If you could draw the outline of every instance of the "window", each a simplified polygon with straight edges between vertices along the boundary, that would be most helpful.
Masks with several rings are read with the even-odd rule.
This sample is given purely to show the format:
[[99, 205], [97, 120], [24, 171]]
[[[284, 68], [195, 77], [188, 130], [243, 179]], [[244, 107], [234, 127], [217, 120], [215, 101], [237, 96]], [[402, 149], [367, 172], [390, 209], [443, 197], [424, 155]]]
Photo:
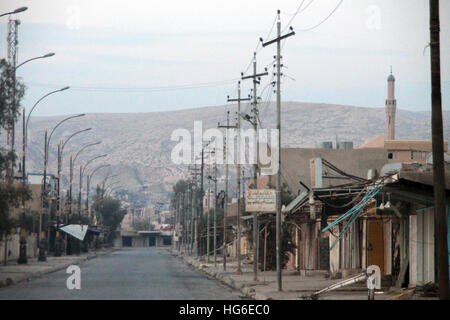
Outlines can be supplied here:
[[388, 159], [393, 159], [393, 153], [391, 152], [389, 153], [388, 154]]

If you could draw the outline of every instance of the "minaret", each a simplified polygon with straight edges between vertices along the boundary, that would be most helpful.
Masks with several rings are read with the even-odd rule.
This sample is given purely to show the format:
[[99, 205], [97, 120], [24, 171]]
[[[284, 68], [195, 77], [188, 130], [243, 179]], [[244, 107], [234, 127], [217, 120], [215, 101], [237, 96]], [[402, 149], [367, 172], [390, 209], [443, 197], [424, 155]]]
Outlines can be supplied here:
[[391, 68], [391, 72], [387, 79], [388, 85], [387, 98], [385, 103], [386, 117], [386, 125], [385, 140], [395, 140], [395, 120], [396, 106], [395, 91], [394, 93], [395, 87], [395, 79], [392, 73], [392, 66]]

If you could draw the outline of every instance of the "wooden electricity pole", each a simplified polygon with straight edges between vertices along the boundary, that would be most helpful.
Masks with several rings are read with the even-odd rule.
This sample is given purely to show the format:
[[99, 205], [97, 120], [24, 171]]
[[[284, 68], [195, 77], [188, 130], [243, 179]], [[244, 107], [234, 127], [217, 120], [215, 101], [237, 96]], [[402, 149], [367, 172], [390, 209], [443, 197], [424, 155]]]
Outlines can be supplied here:
[[[256, 153], [256, 157], [254, 165], [253, 177], [254, 183], [254, 189], [257, 189], [258, 185], [257, 183], [258, 173], [258, 157], [257, 153], [258, 149], [258, 135], [257, 131], [258, 121], [257, 91], [257, 84], [260, 84], [260, 80], [261, 76], [268, 75], [268, 72], [257, 74], [256, 59], [256, 52], [254, 52], [253, 65], [253, 74], [248, 76], [242, 76], [242, 80], [249, 79], [253, 79], [253, 106], [252, 110], [253, 114], [254, 141], [256, 146], [254, 152]], [[258, 262], [258, 256], [259, 236], [258, 217], [258, 213], [254, 211], [253, 216], [253, 250], [254, 254], [253, 261], [253, 280], [257, 282]]]
[[432, 142], [433, 164], [434, 198], [434, 213], [436, 236], [435, 235], [438, 276], [439, 296], [441, 300], [449, 300], [449, 283], [447, 229], [445, 197], [445, 179], [444, 156], [443, 129], [441, 91], [440, 60], [440, 33], [439, 6], [439, 0], [429, 0], [430, 12], [430, 45], [431, 67], [431, 84], [432, 88], [431, 92], [432, 108]]
[[227, 123], [225, 126], [221, 126], [219, 122], [218, 128], [225, 128], [225, 132], [224, 151], [225, 171], [225, 185], [224, 206], [223, 229], [223, 264], [224, 272], [226, 269], [226, 255], [227, 257], [226, 244], [227, 233], [226, 230], [226, 220], [228, 213], [228, 188], [229, 176], [228, 153], [228, 129], [233, 128], [237, 128], [237, 125], [231, 127], [229, 121], [229, 116], [230, 112], [227, 110]]
[[240, 123], [241, 101], [249, 101], [251, 98], [241, 98], [241, 90], [240, 81], [238, 81], [238, 99], [230, 99], [228, 96], [227, 102], [237, 102], [238, 106], [238, 110], [237, 115], [238, 113], [237, 130], [238, 133], [237, 138], [237, 150], [236, 155], [237, 161], [236, 159], [237, 169], [237, 185], [238, 203], [237, 224], [237, 260], [238, 264], [237, 269], [237, 273], [240, 274], [242, 273], [241, 268], [241, 211], [242, 205], [240, 195], [241, 186], [240, 175], [240, 127], [241, 127]]

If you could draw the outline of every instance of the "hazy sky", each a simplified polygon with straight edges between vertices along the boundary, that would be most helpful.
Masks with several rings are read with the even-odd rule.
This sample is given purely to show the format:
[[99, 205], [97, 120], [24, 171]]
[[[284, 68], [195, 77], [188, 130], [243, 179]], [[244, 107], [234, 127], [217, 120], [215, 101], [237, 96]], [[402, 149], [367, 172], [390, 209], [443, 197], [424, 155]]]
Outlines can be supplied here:
[[[19, 28], [19, 63], [29, 58], [50, 52], [56, 52], [55, 57], [31, 62], [18, 70], [18, 75], [28, 87], [24, 103], [28, 109], [45, 93], [67, 85], [73, 89], [51, 96], [36, 108], [35, 115], [52, 115], [83, 112], [147, 112], [226, 104], [226, 95], [234, 95], [237, 80], [249, 64], [260, 37], [266, 39], [273, 24], [277, 9], [281, 10], [282, 30], [286, 27], [303, 0], [218, 1], [85, 0], [1, 0], [0, 14], [26, 5], [29, 10], [16, 16], [22, 23]], [[386, 96], [386, 81], [391, 64], [396, 78], [396, 91], [399, 108], [411, 110], [430, 110], [429, 50], [423, 50], [429, 41], [428, 0], [346, 0], [325, 23], [312, 30], [304, 31], [322, 21], [338, 4], [340, 0], [304, 0], [302, 10], [291, 23], [297, 34], [285, 41], [282, 52], [285, 78], [282, 83], [282, 100], [333, 103], [372, 107], [383, 107]], [[450, 110], [450, 1], [441, 1], [441, 46], [443, 107]], [[258, 72], [268, 65], [271, 72], [276, 46], [269, 46], [263, 49], [258, 48]], [[0, 44], [1, 56], [6, 57], [6, 16], [0, 19]], [[260, 91], [270, 82], [270, 77], [264, 77]], [[244, 83], [243, 94], [248, 94], [249, 83]], [[265, 89], [263, 99], [269, 98], [270, 89]], [[269, 39], [273, 37], [277, 28], [273, 28]]]

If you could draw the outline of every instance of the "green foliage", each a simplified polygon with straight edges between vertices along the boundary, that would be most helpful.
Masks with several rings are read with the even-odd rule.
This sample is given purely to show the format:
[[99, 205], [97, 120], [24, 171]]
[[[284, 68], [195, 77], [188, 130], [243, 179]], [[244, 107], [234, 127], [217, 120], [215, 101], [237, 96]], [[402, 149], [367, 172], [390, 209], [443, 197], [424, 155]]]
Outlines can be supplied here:
[[152, 225], [148, 219], [145, 219], [135, 218], [133, 224], [132, 222], [132, 227], [137, 231], [150, 231], [154, 230], [154, 226]]
[[[266, 246], [267, 244], [266, 259], [266, 270], [276, 270], [276, 226], [275, 222], [271, 222], [267, 228], [267, 239]], [[281, 233], [281, 264], [283, 269], [289, 260], [289, 256], [294, 253], [296, 246], [292, 241], [292, 236], [289, 231], [283, 222]], [[259, 258], [259, 263], [262, 270], [264, 262], [264, 239], [265, 235], [264, 226], [260, 226], [259, 251], [258, 250]], [[253, 230], [248, 230], [246, 234], [249, 240], [250, 245], [252, 248], [253, 240]]]
[[10, 212], [12, 207], [19, 207], [23, 198], [25, 202], [31, 198], [31, 192], [29, 188], [25, 186], [25, 188], [21, 185], [12, 185], [5, 182], [1, 182], [0, 185], [0, 233], [9, 233], [11, 228], [15, 227], [13, 219], [10, 216]]
[[17, 218], [13, 218], [11, 219], [13, 227], [22, 227], [28, 232], [35, 232], [34, 228], [36, 227], [34, 221], [37, 218], [35, 217], [36, 213], [26, 213], [24, 214], [19, 214]]
[[14, 67], [8, 63], [5, 59], [1, 59], [0, 62], [0, 128], [6, 129], [9, 124], [16, 122], [19, 115], [20, 106], [20, 102], [24, 95], [25, 91], [25, 86], [16, 79], [14, 88]]
[[[4, 59], [0, 59], [0, 134], [6, 130], [10, 125], [16, 122], [19, 115], [19, 106], [25, 90], [25, 86], [18, 81], [14, 82], [13, 76], [14, 68]], [[18, 207], [22, 199], [25, 201], [30, 199], [31, 193], [27, 187], [23, 188], [22, 185], [11, 184], [5, 177], [1, 177], [0, 184], [0, 233], [9, 233], [12, 227], [14, 227], [14, 222], [9, 215], [12, 207]], [[4, 172], [9, 167], [14, 167], [16, 159], [16, 155], [4, 147], [0, 147], [0, 172]]]
[[107, 227], [107, 230], [105, 234], [105, 238], [106, 242], [112, 244], [114, 239], [116, 235], [116, 231], [118, 227], [122, 221], [127, 211], [123, 209], [119, 200], [114, 199], [110, 197], [104, 197], [103, 194], [102, 189], [98, 186], [96, 195], [94, 198], [94, 202], [93, 209], [97, 212], [100, 217], [103, 226]]

